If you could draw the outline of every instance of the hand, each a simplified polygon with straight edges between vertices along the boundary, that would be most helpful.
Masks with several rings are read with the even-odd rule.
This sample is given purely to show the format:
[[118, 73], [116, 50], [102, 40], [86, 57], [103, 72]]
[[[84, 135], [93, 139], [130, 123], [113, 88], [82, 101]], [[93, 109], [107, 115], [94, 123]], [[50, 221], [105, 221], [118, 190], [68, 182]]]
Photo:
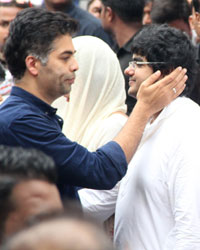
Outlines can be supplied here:
[[4, 100], [3, 99], [1, 95], [0, 96], [0, 102]]
[[180, 67], [178, 67], [172, 72], [168, 75], [161, 79], [162, 80], [157, 81], [160, 77], [162, 72], [158, 71], [153, 74], [147, 79], [142, 83], [137, 94], [137, 105], [141, 105], [142, 106], [142, 110], [147, 113], [150, 117], [154, 114], [161, 110], [182, 93], [186, 85], [187, 84], [185, 84], [188, 78], [186, 74], [187, 70]]

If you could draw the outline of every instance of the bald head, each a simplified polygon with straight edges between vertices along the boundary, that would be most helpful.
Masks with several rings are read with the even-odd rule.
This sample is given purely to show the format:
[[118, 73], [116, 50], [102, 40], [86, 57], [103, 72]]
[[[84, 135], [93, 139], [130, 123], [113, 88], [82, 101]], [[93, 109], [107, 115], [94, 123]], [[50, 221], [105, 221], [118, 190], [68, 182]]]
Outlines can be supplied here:
[[61, 250], [113, 250], [112, 244], [101, 229], [96, 225], [89, 222], [81, 219], [67, 218], [60, 218], [58, 219], [52, 219], [49, 221], [42, 222], [30, 228], [19, 233], [15, 236], [7, 243], [3, 249], [12, 250], [41, 250], [39, 249], [48, 250], [54, 250], [52, 249]]

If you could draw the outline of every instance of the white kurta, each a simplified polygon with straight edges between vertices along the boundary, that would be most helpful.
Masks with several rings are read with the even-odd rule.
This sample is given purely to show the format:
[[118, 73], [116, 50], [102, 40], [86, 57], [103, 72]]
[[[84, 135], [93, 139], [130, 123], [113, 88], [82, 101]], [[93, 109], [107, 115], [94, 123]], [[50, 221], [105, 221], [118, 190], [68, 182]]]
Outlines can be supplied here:
[[128, 172], [121, 182], [116, 208], [115, 225], [115, 242], [117, 249], [136, 250], [200, 250], [200, 107], [189, 99], [183, 97], [177, 99], [166, 108], [162, 112], [152, 124], [147, 124], [142, 140], [136, 153], [129, 166]]

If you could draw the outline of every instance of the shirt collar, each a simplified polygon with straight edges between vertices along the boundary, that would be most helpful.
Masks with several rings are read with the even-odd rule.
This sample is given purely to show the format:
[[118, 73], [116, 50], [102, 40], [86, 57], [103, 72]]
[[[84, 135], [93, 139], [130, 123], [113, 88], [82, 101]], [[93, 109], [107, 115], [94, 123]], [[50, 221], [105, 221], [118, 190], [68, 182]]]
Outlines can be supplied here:
[[36, 106], [45, 113], [49, 115], [55, 115], [57, 110], [58, 109], [54, 108], [45, 102], [28, 92], [23, 89], [19, 87], [14, 86], [12, 87], [11, 96], [18, 96], [24, 100], [32, 105]]

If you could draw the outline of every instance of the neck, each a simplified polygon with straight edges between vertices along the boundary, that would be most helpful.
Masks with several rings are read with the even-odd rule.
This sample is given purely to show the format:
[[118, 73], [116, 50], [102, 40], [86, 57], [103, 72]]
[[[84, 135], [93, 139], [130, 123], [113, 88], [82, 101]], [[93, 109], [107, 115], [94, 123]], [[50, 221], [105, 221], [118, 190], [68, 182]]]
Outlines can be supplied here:
[[138, 22], [131, 23], [129, 24], [125, 23], [118, 19], [117, 24], [115, 25], [113, 25], [113, 33], [116, 41], [119, 47], [123, 47], [136, 33], [137, 32], [142, 28], [142, 23]]
[[16, 81], [15, 82], [15, 86], [19, 87], [30, 93], [43, 101], [48, 104], [51, 105], [56, 98], [57, 97], [52, 97], [47, 94], [47, 90], [46, 92], [45, 89], [41, 88], [41, 85], [36, 82], [35, 79], [28, 76], [26, 76], [21, 79]]

